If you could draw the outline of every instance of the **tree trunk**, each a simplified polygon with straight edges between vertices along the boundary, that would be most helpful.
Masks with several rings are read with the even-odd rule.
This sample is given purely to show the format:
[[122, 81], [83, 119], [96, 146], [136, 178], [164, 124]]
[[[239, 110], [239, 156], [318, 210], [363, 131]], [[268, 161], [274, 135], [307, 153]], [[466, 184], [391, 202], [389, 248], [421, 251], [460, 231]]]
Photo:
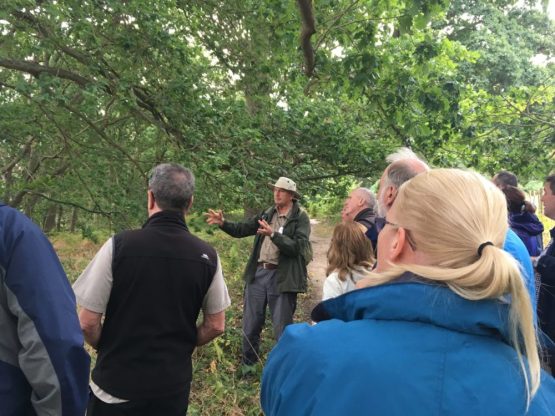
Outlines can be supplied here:
[[59, 233], [61, 230], [63, 215], [64, 210], [62, 205], [59, 205], [57, 215], [56, 229]]
[[78, 209], [75, 207], [74, 206], [72, 213], [70, 225], [70, 232], [74, 233], [77, 225], [78, 217]]
[[43, 221], [43, 230], [46, 234], [47, 233], [51, 232], [56, 226], [56, 214], [58, 210], [58, 206], [54, 204], [53, 204], [49, 206]]
[[[39, 196], [33, 194], [29, 196], [29, 197], [25, 199], [24, 210], [25, 214], [30, 218], [32, 218], [33, 212], [36, 205], [39, 199]], [[19, 201], [17, 203], [13, 202], [13, 206], [17, 208], [22, 201], [23, 197], [27, 193], [23, 192], [21, 198], [17, 200]]]

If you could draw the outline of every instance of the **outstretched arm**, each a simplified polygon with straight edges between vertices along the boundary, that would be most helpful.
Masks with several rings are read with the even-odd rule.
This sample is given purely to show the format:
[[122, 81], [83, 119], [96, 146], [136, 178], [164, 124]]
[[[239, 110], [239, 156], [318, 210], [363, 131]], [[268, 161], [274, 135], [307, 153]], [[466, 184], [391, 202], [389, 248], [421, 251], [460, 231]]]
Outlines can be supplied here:
[[217, 225], [221, 227], [224, 223], [224, 218], [222, 210], [218, 210], [216, 211], [212, 209], [209, 209], [208, 212], [204, 213], [204, 215], [206, 218], [206, 222], [211, 225]]

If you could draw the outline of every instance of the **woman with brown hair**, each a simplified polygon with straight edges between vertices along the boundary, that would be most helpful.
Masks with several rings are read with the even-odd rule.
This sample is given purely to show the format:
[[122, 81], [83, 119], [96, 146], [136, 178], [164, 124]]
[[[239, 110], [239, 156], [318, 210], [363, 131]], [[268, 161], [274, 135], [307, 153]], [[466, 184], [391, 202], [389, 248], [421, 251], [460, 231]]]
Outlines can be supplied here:
[[506, 198], [507, 204], [510, 228], [518, 235], [525, 245], [531, 257], [537, 257], [541, 252], [541, 246], [539, 242], [544, 229], [543, 225], [535, 214], [535, 208], [526, 198], [525, 193], [516, 186], [507, 185], [501, 189]]
[[367, 276], [374, 262], [373, 249], [371, 242], [365, 235], [359, 224], [352, 221], [338, 224], [334, 229], [330, 246], [327, 253], [328, 265], [326, 272], [327, 277], [324, 283], [323, 292], [323, 300], [342, 295], [355, 289], [356, 282]]

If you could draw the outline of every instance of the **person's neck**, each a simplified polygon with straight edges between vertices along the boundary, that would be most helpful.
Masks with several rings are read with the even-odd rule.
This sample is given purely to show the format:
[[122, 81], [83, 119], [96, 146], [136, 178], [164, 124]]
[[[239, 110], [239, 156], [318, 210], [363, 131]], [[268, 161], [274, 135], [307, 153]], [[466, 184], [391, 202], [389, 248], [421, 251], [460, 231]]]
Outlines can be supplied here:
[[283, 206], [276, 205], [276, 209], [277, 209], [279, 215], [282, 215], [287, 214], [293, 205], [292, 201], [290, 204]]
[[[164, 211], [165, 210], [161, 209], [157, 206], [156, 206], [153, 208], [148, 210], [148, 218], [152, 217], [154, 215]], [[181, 214], [184, 218], [186, 214], [186, 211], [184, 211]], [[176, 211], [171, 211], [174, 212], [178, 212]]]
[[148, 218], [152, 217], [155, 214], [162, 211], [157, 205], [152, 206], [154, 207], [148, 209]]

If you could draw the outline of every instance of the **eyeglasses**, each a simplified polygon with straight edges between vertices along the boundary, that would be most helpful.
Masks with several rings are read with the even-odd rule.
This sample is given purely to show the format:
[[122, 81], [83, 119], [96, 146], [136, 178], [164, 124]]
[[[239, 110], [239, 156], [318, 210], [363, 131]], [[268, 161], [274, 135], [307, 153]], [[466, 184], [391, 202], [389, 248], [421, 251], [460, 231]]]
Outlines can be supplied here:
[[416, 245], [413, 237], [411, 232], [405, 227], [395, 223], [393, 223], [389, 221], [384, 217], [376, 217], [375, 219], [375, 223], [378, 233], [382, 231], [385, 226], [385, 225], [389, 225], [393, 227], [400, 228], [400, 227], [404, 229], [406, 233], [407, 242], [413, 250], [416, 250]]

